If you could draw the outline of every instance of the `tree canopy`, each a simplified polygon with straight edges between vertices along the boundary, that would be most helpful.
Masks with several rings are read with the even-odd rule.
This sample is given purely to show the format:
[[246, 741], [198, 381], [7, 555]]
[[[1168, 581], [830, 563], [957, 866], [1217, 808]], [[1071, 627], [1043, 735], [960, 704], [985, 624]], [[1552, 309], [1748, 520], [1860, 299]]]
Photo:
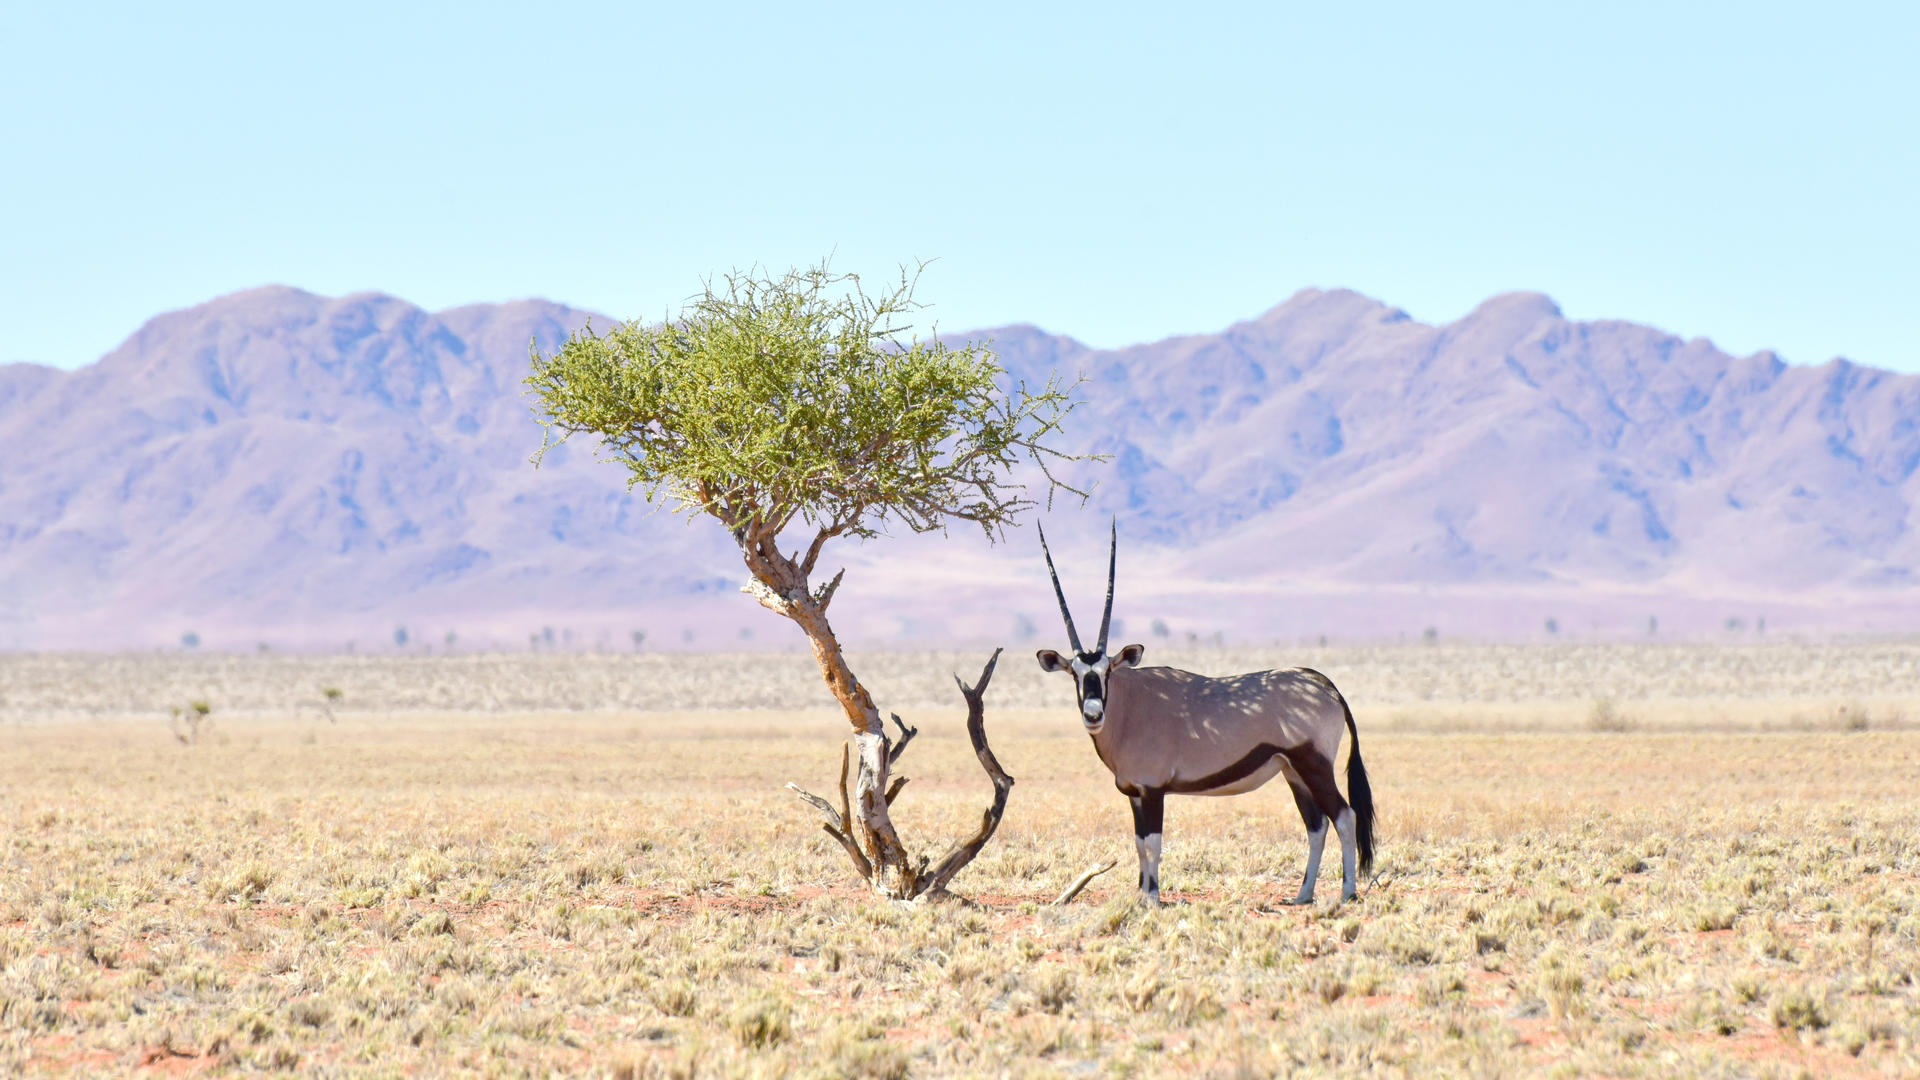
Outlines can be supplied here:
[[1033, 504], [1008, 475], [1023, 459], [1038, 464], [1051, 489], [1062, 486], [1047, 466], [1068, 456], [1046, 445], [1074, 404], [1056, 374], [1041, 388], [997, 386], [1002, 370], [988, 344], [948, 345], [932, 334], [917, 336], [911, 324], [917, 271], [879, 295], [867, 293], [856, 275], [834, 273], [824, 264], [774, 277], [760, 272], [729, 275], [691, 300], [678, 316], [655, 323], [627, 322], [599, 335], [589, 324], [548, 357], [533, 349], [530, 384], [548, 437], [541, 450], [577, 434], [598, 435], [651, 501], [665, 494], [682, 508], [714, 513], [743, 541], [768, 539], [800, 520], [817, 532], [801, 571], [810, 572], [823, 540], [840, 535], [871, 536], [892, 521], [920, 532], [967, 520], [995, 537], [1018, 511]]

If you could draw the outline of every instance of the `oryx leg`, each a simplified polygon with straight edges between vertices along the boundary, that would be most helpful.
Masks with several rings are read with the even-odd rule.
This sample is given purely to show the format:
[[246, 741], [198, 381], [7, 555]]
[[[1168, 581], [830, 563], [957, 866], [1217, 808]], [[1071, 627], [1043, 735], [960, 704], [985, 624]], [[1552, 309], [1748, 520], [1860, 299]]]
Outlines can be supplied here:
[[1311, 793], [1301, 785], [1295, 784], [1290, 781], [1289, 785], [1308, 833], [1309, 850], [1307, 863], [1299, 893], [1291, 903], [1298, 905], [1310, 904], [1313, 898], [1328, 829], [1328, 819], [1316, 804]]
[[[1357, 857], [1356, 818], [1353, 810], [1338, 789], [1332, 761], [1309, 746], [1286, 752], [1291, 767], [1309, 793], [1313, 804], [1325, 818], [1330, 819], [1341, 840], [1343, 877], [1341, 899], [1344, 903], [1357, 895]], [[1309, 868], [1317, 871], [1317, 862]], [[1323, 823], [1321, 840], [1325, 840]], [[1309, 890], [1303, 890], [1303, 895], [1309, 895]]]
[[1165, 791], [1149, 789], [1140, 795], [1130, 797], [1134, 819], [1137, 849], [1140, 863], [1139, 889], [1140, 897], [1146, 903], [1157, 907], [1160, 903], [1159, 867], [1162, 849], [1162, 834]]

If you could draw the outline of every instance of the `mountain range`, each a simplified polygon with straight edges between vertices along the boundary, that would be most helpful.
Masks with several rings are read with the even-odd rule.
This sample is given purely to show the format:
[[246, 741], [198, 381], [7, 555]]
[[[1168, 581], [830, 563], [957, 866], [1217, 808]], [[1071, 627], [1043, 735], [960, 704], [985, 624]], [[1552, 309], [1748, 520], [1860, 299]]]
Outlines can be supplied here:
[[[1137, 637], [1611, 636], [1884, 632], [1920, 630], [1920, 379], [1839, 361], [1793, 366], [1768, 351], [1742, 357], [1627, 321], [1570, 321], [1542, 294], [1505, 293], [1438, 327], [1355, 292], [1309, 290], [1226, 330], [1105, 351], [1025, 325], [959, 335], [991, 340], [1012, 382], [1083, 376], [1063, 444], [1108, 456], [1066, 471], [1092, 499], [1055, 498], [1046, 519], [1069, 594], [1097, 621], [1108, 519], [1118, 521], [1122, 572], [1115, 617]], [[380, 293], [331, 298], [269, 286], [156, 317], [101, 361], [70, 372], [21, 363], [0, 367], [0, 648], [257, 647], [614, 647], [725, 648], [797, 645], [798, 637], [736, 590], [744, 570], [714, 523], [659, 511], [625, 488], [626, 471], [571, 443], [529, 464], [542, 436], [522, 389], [529, 348], [550, 349], [577, 327], [616, 320], [541, 300], [427, 311]], [[1036, 543], [1023, 526], [994, 546], [976, 532], [892, 537], [835, 551], [849, 571], [834, 619], [852, 641], [908, 646], [1060, 636]]]

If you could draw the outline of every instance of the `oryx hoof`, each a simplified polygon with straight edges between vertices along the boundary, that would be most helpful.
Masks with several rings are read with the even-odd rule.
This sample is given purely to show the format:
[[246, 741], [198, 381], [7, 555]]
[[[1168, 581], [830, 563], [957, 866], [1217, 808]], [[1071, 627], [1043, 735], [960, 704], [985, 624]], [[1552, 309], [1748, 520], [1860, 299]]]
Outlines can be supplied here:
[[1302, 895], [1283, 902], [1286, 906], [1310, 906], [1314, 903], [1312, 895]]

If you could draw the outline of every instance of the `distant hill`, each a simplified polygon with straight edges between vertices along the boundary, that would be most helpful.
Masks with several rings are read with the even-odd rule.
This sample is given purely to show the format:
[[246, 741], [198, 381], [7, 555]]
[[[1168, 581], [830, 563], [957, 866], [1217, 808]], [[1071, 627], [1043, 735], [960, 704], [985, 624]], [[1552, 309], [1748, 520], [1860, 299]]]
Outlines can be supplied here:
[[[1103, 352], [1025, 325], [965, 335], [991, 338], [1014, 379], [1086, 373], [1067, 441], [1113, 455], [1072, 475], [1100, 484], [1090, 505], [1056, 504], [1052, 518], [1071, 599], [1097, 604], [1107, 514], [1120, 520], [1123, 577], [1117, 613], [1140, 639], [1158, 617], [1168, 633], [1243, 637], [1546, 634], [1643, 634], [1811, 631], [1920, 630], [1920, 544], [1912, 527], [1920, 482], [1920, 380], [1845, 362], [1795, 368], [1768, 352], [1740, 358], [1630, 322], [1568, 322], [1546, 296], [1507, 293], [1448, 326], [1429, 326], [1354, 292], [1305, 290], [1259, 317], [1223, 331]], [[551, 630], [555, 645], [629, 647], [635, 629], [653, 646], [714, 648], [790, 643], [787, 630], [734, 590], [743, 571], [717, 527], [652, 510], [582, 444], [527, 463], [541, 436], [521, 392], [529, 341], [549, 349], [590, 314], [540, 300], [427, 312], [387, 295], [327, 298], [281, 287], [250, 290], [154, 319], [103, 360], [74, 372], [0, 365], [0, 648], [173, 646], [190, 631], [208, 646], [394, 647], [400, 630], [409, 644], [520, 645]], [[996, 548], [975, 534], [904, 538], [848, 551], [849, 580], [835, 615], [853, 637], [874, 644], [1057, 636], [1057, 614], [1024, 529]]]

